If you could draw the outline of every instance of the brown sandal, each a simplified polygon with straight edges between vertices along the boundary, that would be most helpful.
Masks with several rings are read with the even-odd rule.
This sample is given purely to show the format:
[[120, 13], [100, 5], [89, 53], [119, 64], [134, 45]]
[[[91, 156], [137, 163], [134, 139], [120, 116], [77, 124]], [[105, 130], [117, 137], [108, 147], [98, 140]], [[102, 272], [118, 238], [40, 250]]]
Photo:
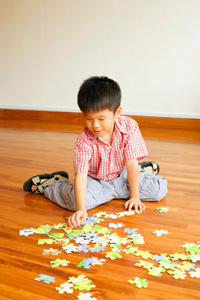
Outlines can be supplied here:
[[[44, 193], [44, 189], [56, 181], [61, 180], [67, 180], [68, 178], [68, 173], [64, 171], [58, 171], [50, 174], [44, 174], [36, 175], [30, 178], [24, 183], [23, 188], [25, 192], [38, 193], [42, 194]], [[31, 190], [32, 185], [34, 185], [38, 188], [34, 191]], [[42, 183], [41, 184], [41, 179], [47, 179]]]

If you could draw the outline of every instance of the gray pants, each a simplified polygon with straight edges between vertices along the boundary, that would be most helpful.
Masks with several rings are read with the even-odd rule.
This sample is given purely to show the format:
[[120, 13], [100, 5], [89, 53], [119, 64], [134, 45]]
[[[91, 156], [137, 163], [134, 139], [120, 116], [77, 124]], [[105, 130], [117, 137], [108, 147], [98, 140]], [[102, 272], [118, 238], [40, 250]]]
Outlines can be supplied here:
[[[92, 178], [93, 177], [88, 176], [87, 181], [86, 204], [86, 209], [88, 210], [98, 206], [109, 201], [113, 199], [129, 199], [130, 191], [127, 176], [127, 172], [124, 168], [119, 177], [115, 178], [110, 181], [106, 181]], [[147, 172], [139, 172], [139, 185], [140, 201], [159, 201], [166, 196], [167, 192], [167, 180], [159, 176], [157, 176]], [[72, 211], [76, 211], [76, 206], [74, 192], [74, 186], [67, 180], [58, 180], [44, 190], [44, 196], [53, 202], [64, 208]]]

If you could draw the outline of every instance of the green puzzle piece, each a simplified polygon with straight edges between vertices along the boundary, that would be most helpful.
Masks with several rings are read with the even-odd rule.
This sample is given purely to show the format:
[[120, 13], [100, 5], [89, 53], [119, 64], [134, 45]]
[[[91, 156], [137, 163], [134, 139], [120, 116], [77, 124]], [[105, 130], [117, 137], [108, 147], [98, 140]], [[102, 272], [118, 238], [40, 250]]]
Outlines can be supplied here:
[[135, 280], [131, 280], [133, 279], [127, 281], [131, 284], [136, 284], [134, 285], [138, 288], [147, 288], [148, 286], [148, 281], [147, 283], [146, 279], [143, 278], [143, 279], [137, 277], [133, 278]]

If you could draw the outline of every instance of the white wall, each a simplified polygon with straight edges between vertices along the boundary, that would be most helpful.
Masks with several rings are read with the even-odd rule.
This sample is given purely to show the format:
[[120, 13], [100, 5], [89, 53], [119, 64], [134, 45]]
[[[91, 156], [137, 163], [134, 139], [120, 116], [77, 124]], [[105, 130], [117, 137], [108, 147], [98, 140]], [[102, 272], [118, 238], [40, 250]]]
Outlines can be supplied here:
[[56, 0], [0, 0], [0, 108], [10, 108], [44, 110], [77, 111], [76, 97], [79, 87], [83, 80], [93, 75], [106, 75], [119, 82], [123, 93], [122, 105], [125, 113], [147, 115], [200, 118], [200, 0]]

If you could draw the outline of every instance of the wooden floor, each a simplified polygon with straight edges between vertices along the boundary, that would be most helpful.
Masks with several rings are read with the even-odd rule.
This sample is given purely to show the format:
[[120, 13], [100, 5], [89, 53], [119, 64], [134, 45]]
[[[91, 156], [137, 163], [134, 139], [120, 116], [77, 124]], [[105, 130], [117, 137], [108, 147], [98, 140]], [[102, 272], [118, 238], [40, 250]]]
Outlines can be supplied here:
[[[131, 254], [122, 253], [122, 258], [114, 260], [107, 258], [105, 263], [101, 266], [95, 265], [88, 269], [76, 268], [82, 259], [93, 256], [100, 258], [105, 258], [104, 252], [109, 251], [109, 245], [103, 252], [93, 253], [81, 253], [65, 254], [63, 250], [59, 256], [43, 256], [43, 249], [54, 248], [60, 249], [61, 245], [37, 245], [38, 238], [47, 237], [35, 234], [27, 237], [19, 235], [19, 230], [32, 227], [37, 228], [41, 225], [47, 224], [52, 225], [66, 222], [65, 217], [69, 216], [70, 212], [61, 208], [47, 200], [41, 195], [23, 193], [22, 187], [25, 180], [33, 175], [56, 170], [67, 170], [72, 182], [74, 178], [73, 169], [73, 147], [80, 126], [73, 127], [65, 125], [10, 121], [0, 121], [0, 188], [1, 192], [0, 213], [0, 299], [40, 300], [51, 299], [77, 299], [79, 291], [75, 289], [73, 294], [60, 294], [54, 288], [67, 281], [69, 277], [84, 274], [97, 286], [89, 292], [99, 300], [128, 299], [146, 300], [161, 299], [165, 300], [200, 299], [200, 279], [191, 277], [187, 274], [185, 279], [174, 279], [166, 270], [161, 277], [150, 276], [146, 269], [133, 265], [142, 258]], [[200, 242], [200, 132], [190, 132], [149, 129], [141, 129], [149, 151], [149, 159], [158, 162], [161, 168], [160, 175], [168, 179], [168, 196], [159, 203], [146, 203], [146, 209], [142, 214], [125, 217], [115, 220], [108, 219], [99, 224], [108, 226], [108, 222], [120, 222], [129, 228], [138, 228], [138, 232], [143, 236], [145, 241], [145, 245], [136, 245], [141, 250], [148, 251], [152, 254], [162, 254], [185, 253], [181, 246], [187, 243], [195, 243]], [[110, 213], [116, 213], [124, 210], [122, 200], [115, 200], [90, 211], [89, 216], [101, 210]], [[147, 288], [138, 289], [126, 281], [134, 277], [146, 278], [149, 284]], [[41, 273], [56, 277], [54, 283], [46, 284], [33, 280]], [[59, 258], [70, 261], [68, 267], [51, 268], [50, 261]], [[160, 237], [156, 237], [151, 233], [156, 229], [168, 230], [170, 234]], [[159, 213], [155, 208], [159, 206], [165, 206], [169, 208], [169, 213]], [[127, 236], [122, 233], [123, 229], [117, 229], [118, 235]], [[196, 262], [194, 268], [200, 268], [200, 262]], [[151, 262], [158, 266], [158, 264], [150, 259], [145, 260]], [[126, 249], [126, 244], [121, 246]]]

